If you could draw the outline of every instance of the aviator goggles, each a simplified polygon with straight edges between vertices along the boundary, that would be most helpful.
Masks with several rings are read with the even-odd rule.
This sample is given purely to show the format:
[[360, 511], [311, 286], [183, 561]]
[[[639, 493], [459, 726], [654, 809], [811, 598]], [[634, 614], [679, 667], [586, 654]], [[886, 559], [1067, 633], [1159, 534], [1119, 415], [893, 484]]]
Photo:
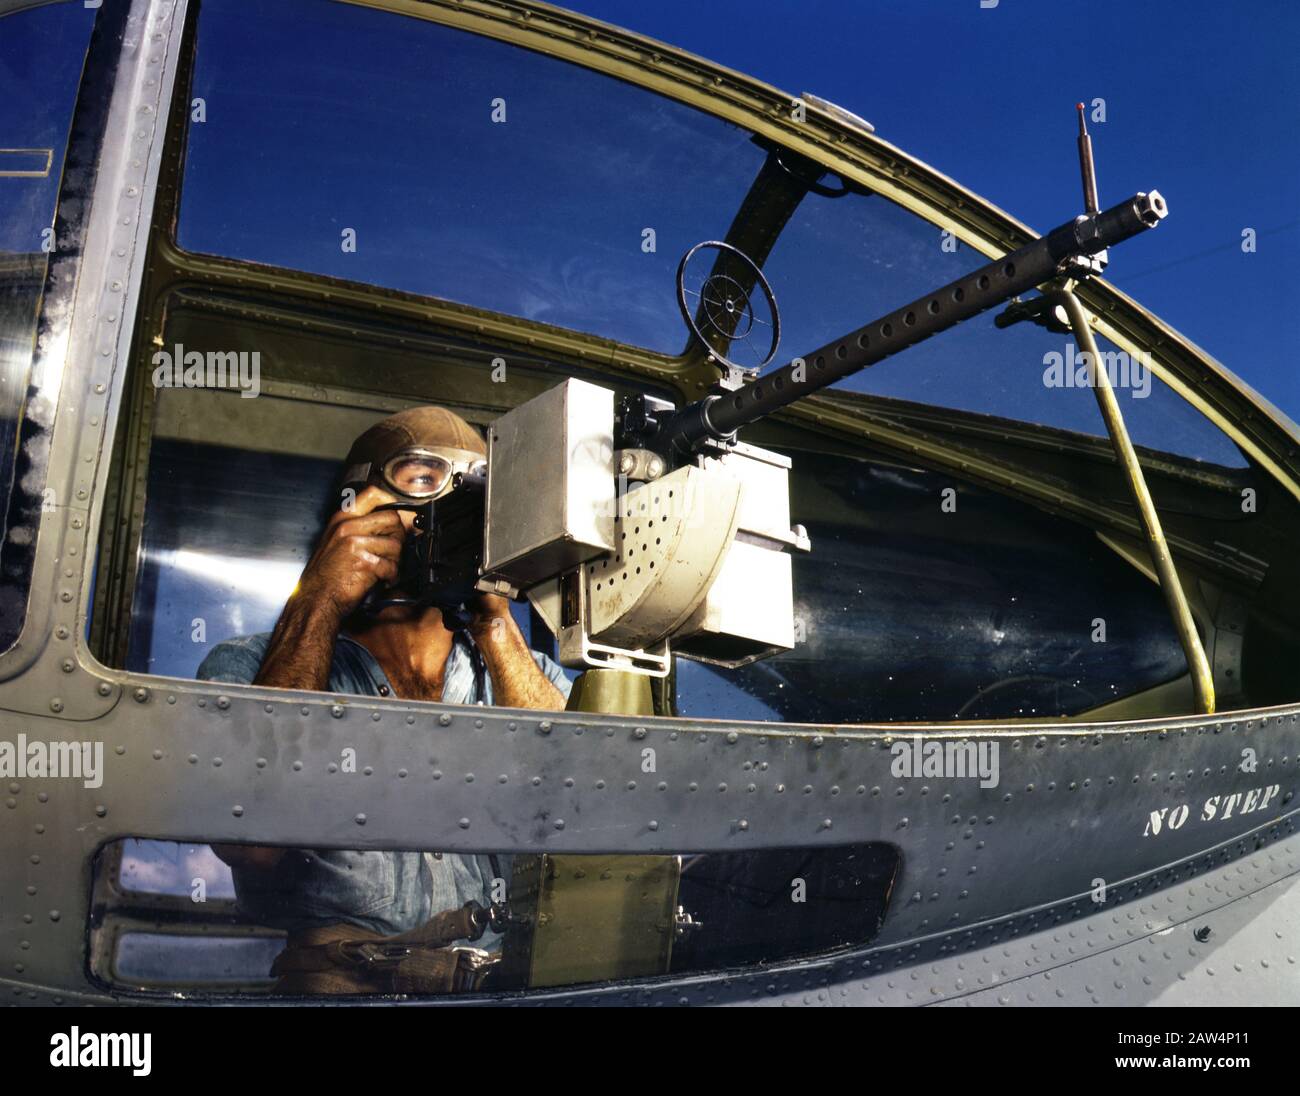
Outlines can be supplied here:
[[398, 497], [423, 501], [438, 499], [452, 489], [457, 473], [467, 473], [486, 464], [484, 456], [477, 452], [448, 447], [411, 446], [399, 451], [382, 464], [380, 472], [383, 485]]

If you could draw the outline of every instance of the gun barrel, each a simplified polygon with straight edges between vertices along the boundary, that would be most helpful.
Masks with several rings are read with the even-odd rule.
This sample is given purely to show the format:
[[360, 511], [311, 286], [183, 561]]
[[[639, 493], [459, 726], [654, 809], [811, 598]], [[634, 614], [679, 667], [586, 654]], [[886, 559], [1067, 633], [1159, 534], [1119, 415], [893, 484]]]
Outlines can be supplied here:
[[739, 429], [956, 324], [1052, 279], [1070, 257], [1096, 254], [1155, 226], [1167, 215], [1167, 206], [1158, 191], [1142, 192], [1100, 213], [1078, 216], [1039, 239], [845, 335], [774, 372], [731, 393], [710, 396], [660, 420], [655, 443], [685, 453], [710, 440], [724, 441]]

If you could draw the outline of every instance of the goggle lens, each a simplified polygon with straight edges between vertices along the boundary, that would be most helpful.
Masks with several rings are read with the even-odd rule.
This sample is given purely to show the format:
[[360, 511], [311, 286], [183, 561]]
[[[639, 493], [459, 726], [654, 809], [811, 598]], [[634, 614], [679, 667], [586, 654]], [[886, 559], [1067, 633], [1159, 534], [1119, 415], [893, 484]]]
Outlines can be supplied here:
[[410, 498], [432, 498], [442, 491], [450, 479], [451, 471], [450, 463], [433, 455], [422, 454], [400, 457], [390, 462], [385, 469], [385, 479], [395, 491]]

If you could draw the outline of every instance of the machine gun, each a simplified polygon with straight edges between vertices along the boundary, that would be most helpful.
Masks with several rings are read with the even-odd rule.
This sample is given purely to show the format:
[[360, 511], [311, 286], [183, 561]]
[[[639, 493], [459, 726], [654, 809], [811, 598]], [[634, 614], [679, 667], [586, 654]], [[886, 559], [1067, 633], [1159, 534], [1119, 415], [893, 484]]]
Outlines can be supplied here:
[[[1079, 105], [1079, 147], [1086, 210], [1042, 237], [848, 333], [764, 376], [746, 375], [721, 353], [752, 307], [748, 291], [760, 285], [772, 310], [773, 355], [778, 324], [772, 292], [758, 267], [729, 245], [708, 241], [689, 250], [678, 272], [678, 295], [684, 319], [728, 373], [711, 394], [681, 409], [648, 395], [616, 400], [612, 390], [572, 378], [494, 421], [490, 429], [482, 550], [477, 562], [477, 589], [529, 599], [559, 640], [560, 661], [570, 667], [617, 669], [648, 676], [668, 675], [672, 653], [725, 666], [735, 667], [795, 645], [791, 553], [812, 548], [803, 528], [790, 525], [787, 457], [740, 442], [738, 432], [749, 424], [995, 306], [1014, 302], [1004, 317], [1011, 322], [1042, 308], [1046, 298], [1021, 303], [1018, 295], [1059, 278], [1083, 279], [1104, 270], [1110, 248], [1154, 227], [1168, 214], [1157, 191], [1141, 192], [1103, 211], [1097, 208], [1091, 148]], [[705, 246], [733, 253], [752, 268], [745, 277], [728, 276], [703, 289], [699, 317], [688, 309], [682, 276], [688, 260]], [[712, 330], [701, 330], [700, 318], [713, 316]]]
[[[794, 645], [791, 552], [811, 550], [805, 530], [789, 523], [788, 458], [738, 441], [740, 429], [952, 326], [1060, 277], [1083, 278], [1104, 270], [1108, 249], [1159, 224], [1168, 210], [1158, 191], [1141, 192], [1103, 211], [1097, 209], [1090, 148], [1080, 111], [1080, 151], [1086, 211], [1023, 247], [872, 321], [765, 376], [743, 380], [735, 371], [706, 397], [681, 409], [647, 395], [616, 400], [609, 389], [572, 379], [499, 418], [490, 428], [485, 533], [478, 588], [528, 598], [559, 639], [560, 660], [568, 666], [615, 668], [658, 677], [668, 674], [672, 653], [725, 666], [741, 665]], [[729, 276], [713, 296], [721, 314], [743, 314], [750, 305], [741, 280]], [[705, 339], [687, 305], [679, 269], [679, 300], [688, 325]], [[770, 296], [768, 286], [755, 266], [749, 280]], [[713, 357], [722, 358], [714, 330]]]

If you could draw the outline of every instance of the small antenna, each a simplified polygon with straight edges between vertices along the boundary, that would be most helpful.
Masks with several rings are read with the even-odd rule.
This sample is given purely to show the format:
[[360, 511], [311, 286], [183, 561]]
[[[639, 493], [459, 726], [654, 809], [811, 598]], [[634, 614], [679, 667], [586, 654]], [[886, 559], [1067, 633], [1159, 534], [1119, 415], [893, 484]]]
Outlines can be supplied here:
[[1090, 215], [1099, 211], [1096, 177], [1091, 140], [1086, 128], [1084, 103], [1076, 103], [1078, 114], [1079, 132], [1077, 141], [1084, 195], [1085, 212]]

